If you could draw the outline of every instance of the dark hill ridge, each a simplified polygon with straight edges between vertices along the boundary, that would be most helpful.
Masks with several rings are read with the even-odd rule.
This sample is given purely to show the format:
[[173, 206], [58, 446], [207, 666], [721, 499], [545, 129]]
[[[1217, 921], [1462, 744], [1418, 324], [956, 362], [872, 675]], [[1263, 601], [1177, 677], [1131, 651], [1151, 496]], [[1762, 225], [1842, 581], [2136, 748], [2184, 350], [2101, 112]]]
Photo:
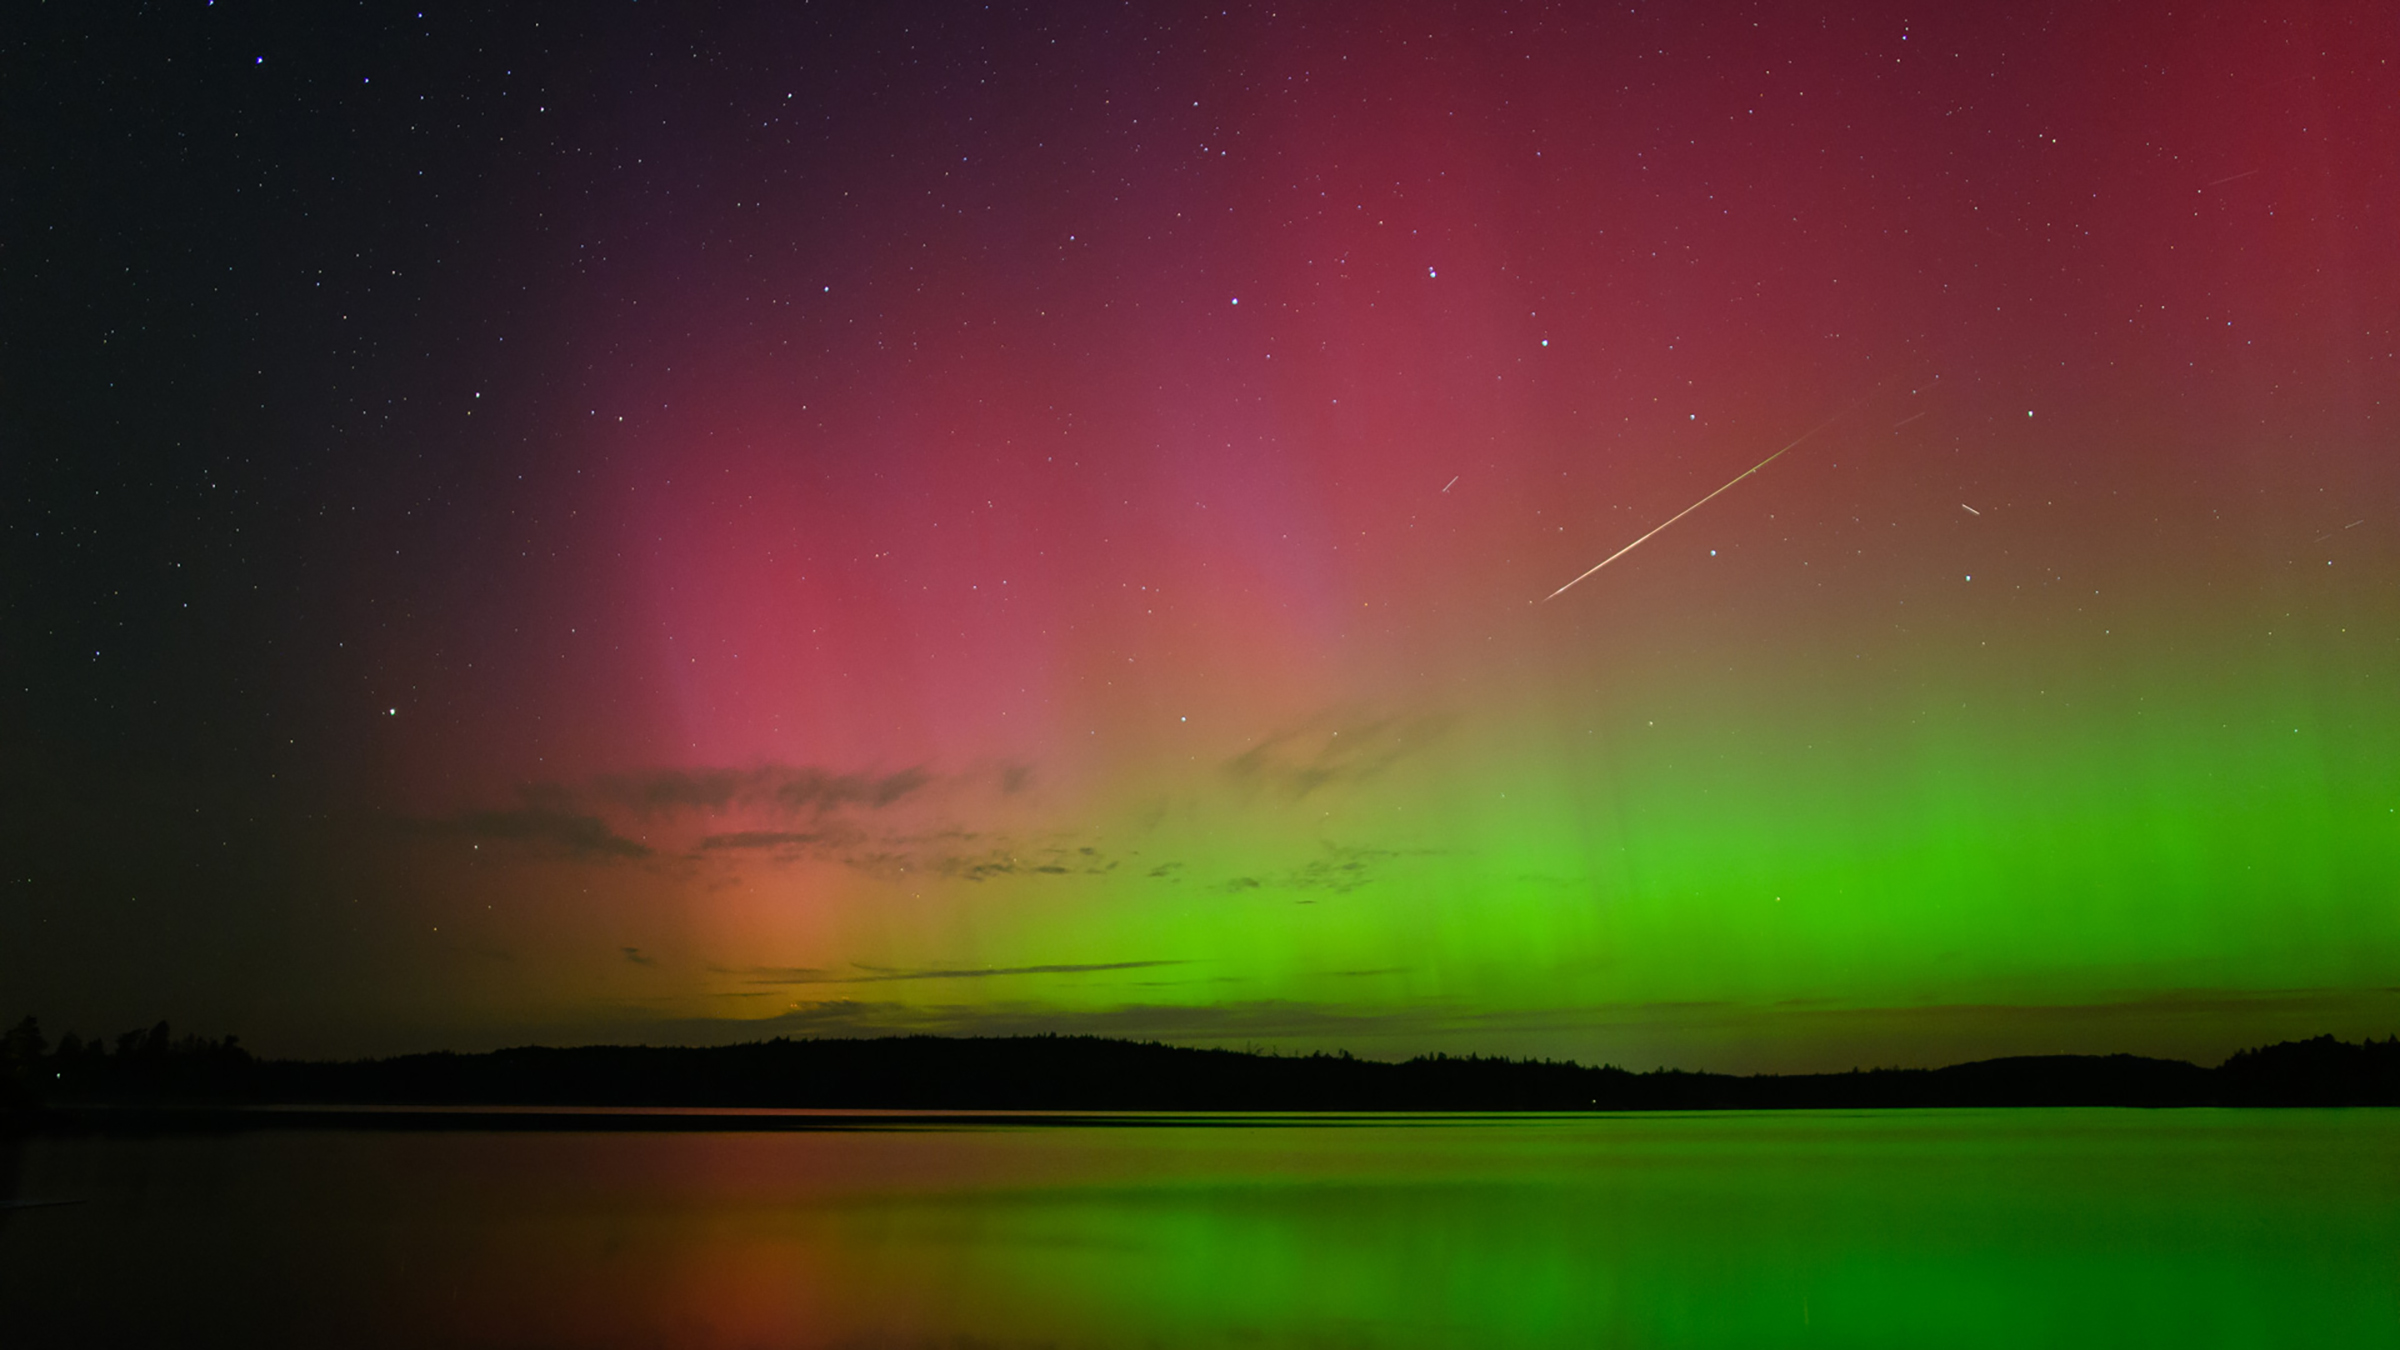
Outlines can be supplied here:
[[1662, 1069], [1644, 1073], [1564, 1062], [1437, 1056], [1390, 1064], [1338, 1054], [1286, 1056], [1082, 1037], [783, 1039], [720, 1047], [527, 1047], [475, 1054], [441, 1052], [344, 1063], [255, 1059], [232, 1041], [172, 1040], [165, 1027], [119, 1039], [117, 1054], [69, 1038], [52, 1052], [28, 1018], [6, 1042], [17, 1091], [60, 1106], [119, 1103], [914, 1109], [1076, 1111], [1649, 1110], [1978, 1106], [2400, 1105], [2400, 1037], [2354, 1045], [2327, 1037], [2243, 1051], [2216, 1068], [2129, 1055], [2015, 1057], [1927, 1069], [1886, 1069], [1838, 1074], [1736, 1076]]
[[909, 1039], [776, 1041], [704, 1050], [603, 1047], [505, 1050], [483, 1055], [426, 1055], [354, 1064], [278, 1066], [282, 1100], [369, 1103], [832, 1107], [999, 1110], [1553, 1110], [2038, 1104], [2175, 1105], [2214, 1100], [2212, 1072], [2186, 1063], [2129, 1057], [2000, 1060], [1930, 1071], [1884, 1070], [1856, 1074], [1742, 1077], [1474, 1057], [1431, 1057], [1395, 1064], [1330, 1055], [1284, 1057], [1089, 1038]]

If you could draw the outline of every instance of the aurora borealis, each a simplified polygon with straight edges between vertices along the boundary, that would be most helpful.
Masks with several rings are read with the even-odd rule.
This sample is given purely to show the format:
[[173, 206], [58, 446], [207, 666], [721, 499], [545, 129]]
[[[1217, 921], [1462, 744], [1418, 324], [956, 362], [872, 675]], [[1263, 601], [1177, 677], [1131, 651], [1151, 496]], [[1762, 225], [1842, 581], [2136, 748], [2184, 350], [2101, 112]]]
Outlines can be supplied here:
[[[8, 41], [20, 202], [7, 214], [5, 718], [13, 751], [0, 984], [62, 1027], [179, 1018], [304, 1054], [584, 1040], [1039, 1029], [1393, 1055], [1440, 1049], [1756, 1070], [2111, 1049], [2207, 1058], [2285, 1035], [2388, 1035], [2400, 1006], [2400, 94], [2400, 33], [2373, 4], [2178, 7], [1822, 6], [580, 6], [509, 13], [370, 6], [354, 17], [228, 4], [134, 17], [47, 16]], [[1782, 457], [1561, 596], [1543, 597], [1812, 428]]]

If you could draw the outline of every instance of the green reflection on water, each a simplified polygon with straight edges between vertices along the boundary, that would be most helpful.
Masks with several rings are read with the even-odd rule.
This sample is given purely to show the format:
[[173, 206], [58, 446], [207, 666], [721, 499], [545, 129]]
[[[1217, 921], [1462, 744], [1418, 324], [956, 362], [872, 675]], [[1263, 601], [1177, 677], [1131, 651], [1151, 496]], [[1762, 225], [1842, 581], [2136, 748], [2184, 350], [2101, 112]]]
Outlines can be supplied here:
[[785, 1345], [2139, 1345], [2400, 1344], [2400, 1112], [2027, 1111], [1441, 1120], [1337, 1128], [995, 1129], [828, 1134], [246, 1135], [212, 1140], [46, 1141], [27, 1145], [19, 1192], [90, 1195], [77, 1209], [16, 1212], [0, 1228], [1, 1290], [38, 1324], [139, 1335], [159, 1329], [86, 1276], [134, 1265], [182, 1288], [182, 1329], [221, 1328], [227, 1340], [306, 1342], [341, 1327], [350, 1343]]

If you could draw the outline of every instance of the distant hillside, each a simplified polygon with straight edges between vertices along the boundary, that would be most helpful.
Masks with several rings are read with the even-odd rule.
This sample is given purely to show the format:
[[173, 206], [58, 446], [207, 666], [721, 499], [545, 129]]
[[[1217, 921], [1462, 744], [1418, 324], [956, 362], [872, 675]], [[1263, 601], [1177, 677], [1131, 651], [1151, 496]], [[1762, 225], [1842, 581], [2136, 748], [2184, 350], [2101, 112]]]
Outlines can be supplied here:
[[30, 1019], [8, 1035], [5, 1062], [18, 1097], [60, 1105], [124, 1103], [504, 1105], [1114, 1111], [1650, 1110], [1976, 1106], [2400, 1105], [2400, 1038], [2354, 1045], [2326, 1037], [2242, 1051], [2217, 1068], [2128, 1055], [2016, 1057], [1930, 1069], [1886, 1069], [1840, 1074], [1738, 1076], [1663, 1070], [1642, 1073], [1563, 1062], [1436, 1056], [1389, 1064], [1337, 1054], [1285, 1056], [1081, 1037], [776, 1040], [721, 1047], [529, 1047], [476, 1054], [436, 1053], [347, 1062], [263, 1060], [231, 1040], [173, 1039], [164, 1025], [118, 1039], [116, 1052], [69, 1038], [53, 1050]]

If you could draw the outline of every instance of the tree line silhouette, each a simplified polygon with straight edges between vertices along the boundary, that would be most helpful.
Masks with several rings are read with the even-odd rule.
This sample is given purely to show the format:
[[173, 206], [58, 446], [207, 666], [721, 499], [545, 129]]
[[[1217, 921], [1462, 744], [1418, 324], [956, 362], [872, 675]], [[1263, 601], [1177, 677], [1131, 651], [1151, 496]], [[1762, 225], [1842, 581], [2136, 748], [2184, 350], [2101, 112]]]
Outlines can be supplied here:
[[175, 1037], [166, 1022], [104, 1042], [65, 1035], [52, 1047], [32, 1016], [0, 1036], [0, 1088], [20, 1118], [46, 1107], [121, 1105], [371, 1105], [838, 1108], [1089, 1111], [1687, 1110], [1704, 1109], [2075, 1106], [2400, 1106], [2400, 1037], [2354, 1044], [2326, 1036], [2241, 1051], [2216, 1067], [2131, 1055], [2010, 1057], [1929, 1069], [1886, 1068], [1837, 1074], [1736, 1075], [1437, 1054], [1397, 1063], [1357, 1059], [1346, 1052], [1285, 1055], [1073, 1036], [771, 1040], [719, 1047], [525, 1047], [473, 1054], [442, 1052], [352, 1061], [277, 1060], [254, 1057], [234, 1038]]
[[30, 1015], [0, 1035], [0, 1105], [23, 1106], [51, 1100], [232, 1100], [257, 1062], [231, 1034], [218, 1041], [190, 1035], [177, 1039], [167, 1021], [125, 1032], [114, 1038], [114, 1053], [105, 1039], [84, 1040], [70, 1030], [52, 1047], [43, 1035], [38, 1018]]

